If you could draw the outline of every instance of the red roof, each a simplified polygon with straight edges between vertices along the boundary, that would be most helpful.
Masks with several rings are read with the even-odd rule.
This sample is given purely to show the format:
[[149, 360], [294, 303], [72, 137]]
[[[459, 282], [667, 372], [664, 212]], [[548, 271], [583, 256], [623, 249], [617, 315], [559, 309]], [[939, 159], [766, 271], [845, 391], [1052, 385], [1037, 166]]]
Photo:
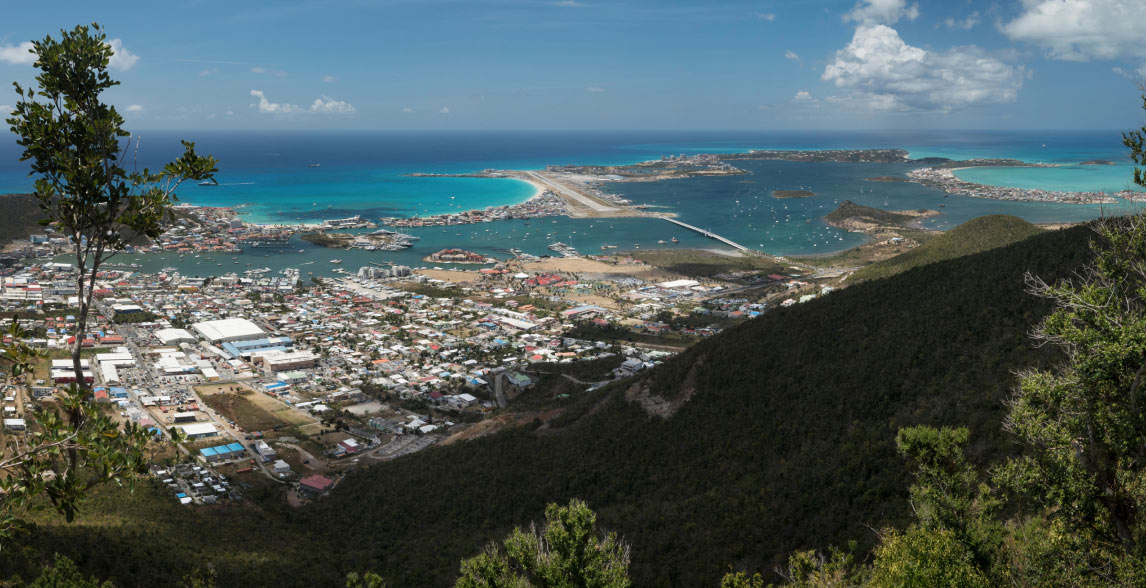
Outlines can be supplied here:
[[333, 481], [321, 475], [312, 475], [300, 480], [300, 485], [313, 490], [320, 491], [326, 491], [333, 485]]

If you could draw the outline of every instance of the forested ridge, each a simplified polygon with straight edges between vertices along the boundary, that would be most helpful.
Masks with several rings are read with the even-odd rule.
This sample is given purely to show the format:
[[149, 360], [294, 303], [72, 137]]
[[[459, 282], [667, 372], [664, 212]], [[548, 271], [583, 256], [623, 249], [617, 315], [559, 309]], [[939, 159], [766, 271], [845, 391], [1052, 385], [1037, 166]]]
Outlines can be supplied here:
[[911, 515], [907, 502], [908, 468], [897, 455], [894, 440], [899, 427], [921, 424], [969, 427], [971, 461], [982, 466], [1017, 449], [1000, 427], [1017, 369], [1054, 363], [1057, 350], [1034, 347], [1027, 333], [1051, 309], [1047, 302], [1025, 294], [1023, 276], [1028, 270], [1049, 280], [1066, 276], [1090, 259], [1088, 226], [1034, 236], [1004, 248], [915, 268], [890, 278], [863, 283], [796, 307], [773, 311], [698, 344], [639, 380], [653, 394], [672, 399], [688, 386], [693, 396], [669, 419], [652, 416], [622, 398], [631, 381], [604, 392], [599, 403], [581, 402], [580, 419], [566, 418], [540, 431], [522, 429], [436, 449], [350, 474], [329, 498], [309, 508], [291, 511], [273, 494], [235, 508], [185, 510], [146, 487], [127, 499], [99, 496], [76, 525], [41, 525], [0, 552], [0, 568], [28, 576], [55, 551], [73, 557], [81, 566], [122, 586], [167, 585], [190, 570], [212, 567], [220, 585], [336, 585], [348, 571], [375, 570], [395, 586], [448, 585], [457, 574], [458, 562], [516, 526], [537, 518], [547, 503], [582, 498], [597, 512], [601, 527], [619, 532], [632, 546], [632, 577], [637, 586], [712, 586], [729, 570], [771, 570], [794, 550], [840, 545], [855, 538], [865, 550], [876, 540], [868, 526], [902, 525]]

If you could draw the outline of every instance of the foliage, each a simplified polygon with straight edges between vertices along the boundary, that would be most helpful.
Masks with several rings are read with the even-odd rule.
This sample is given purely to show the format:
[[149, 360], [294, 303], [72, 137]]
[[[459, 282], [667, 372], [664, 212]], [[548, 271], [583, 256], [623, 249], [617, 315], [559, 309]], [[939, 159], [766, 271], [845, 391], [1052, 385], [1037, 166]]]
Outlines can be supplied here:
[[346, 588], [385, 588], [385, 583], [382, 577], [372, 572], [367, 572], [360, 576], [356, 573], [347, 574], [346, 583]]
[[77, 265], [76, 282], [79, 304], [75, 342], [70, 350], [77, 382], [58, 404], [37, 411], [35, 430], [0, 461], [0, 469], [5, 475], [0, 484], [0, 536], [16, 527], [18, 510], [43, 504], [32, 500], [40, 496], [69, 522], [75, 518], [80, 501], [93, 485], [109, 481], [121, 483], [146, 470], [143, 452], [150, 436], [132, 422], [121, 427], [89, 401], [80, 363], [82, 335], [86, 333], [96, 276], [102, 263], [139, 237], [158, 237], [168, 216], [175, 189], [186, 180], [212, 180], [216, 160], [196, 155], [193, 144], [184, 142], [185, 154], [159, 172], [141, 171], [128, 172], [118, 163], [128, 154], [119, 141], [128, 135], [116, 110], [99, 99], [102, 92], [119, 84], [111, 79], [107, 70], [113, 51], [99, 25], [62, 31], [59, 41], [49, 36], [32, 44], [38, 71], [35, 89], [14, 84], [19, 99], [7, 122], [23, 150], [20, 161], [30, 161], [37, 199], [45, 219], [70, 241]]
[[987, 588], [989, 584], [985, 575], [975, 566], [971, 552], [956, 537], [952, 531], [944, 529], [931, 529], [915, 526], [904, 532], [889, 529], [884, 531], [884, 537], [874, 553], [871, 578], [867, 586], [871, 588], [929, 588], [941, 586], [949, 588]]
[[1055, 302], [1056, 308], [1034, 333], [1040, 342], [1062, 348], [1068, 360], [1055, 370], [1032, 370], [1025, 372], [1011, 404], [1006, 426], [1024, 445], [1028, 451], [999, 470], [998, 480], [1053, 511], [1052, 522], [1064, 532], [1092, 540], [1090, 549], [1097, 558], [1146, 558], [1146, 441], [1146, 390], [1141, 390], [1146, 368], [1146, 218], [1139, 216], [1100, 223], [1094, 263], [1071, 279], [1051, 283], [1028, 274], [1031, 292]]
[[629, 547], [612, 532], [598, 537], [595, 514], [583, 501], [572, 499], [567, 507], [549, 503], [546, 509], [546, 525], [539, 531], [533, 526], [528, 533], [517, 527], [505, 541], [505, 554], [493, 543], [481, 554], [461, 562], [461, 575], [455, 584], [457, 588], [625, 588], [631, 585], [628, 577]]
[[66, 557], [57, 555], [51, 567], [46, 567], [37, 579], [27, 585], [27, 588], [114, 588], [113, 583], [106, 581], [102, 582], [97, 578], [84, 574], [72, 560]]
[[980, 473], [966, 461], [964, 451], [970, 432], [965, 428], [938, 428], [918, 426], [900, 429], [896, 439], [896, 445], [900, 453], [915, 463], [915, 482], [910, 488], [911, 502], [920, 526], [926, 530], [942, 529], [951, 531], [960, 542], [974, 551], [981, 561], [986, 561], [997, 546], [1002, 529], [995, 519], [1001, 504], [1000, 500], [992, 496], [990, 486], [980, 481]]

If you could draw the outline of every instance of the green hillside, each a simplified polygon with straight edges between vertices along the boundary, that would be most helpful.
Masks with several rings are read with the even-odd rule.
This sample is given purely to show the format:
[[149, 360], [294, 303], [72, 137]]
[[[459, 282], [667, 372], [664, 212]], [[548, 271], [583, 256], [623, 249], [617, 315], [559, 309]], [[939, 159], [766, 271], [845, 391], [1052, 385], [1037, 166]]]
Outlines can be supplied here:
[[0, 215], [0, 247], [14, 240], [27, 238], [30, 234], [43, 232], [43, 228], [38, 221], [44, 217], [38, 201], [32, 194], [0, 194], [0, 210], [4, 211], [4, 215]]
[[1036, 226], [1022, 219], [1006, 215], [991, 215], [970, 220], [925, 242], [918, 247], [895, 257], [858, 270], [851, 279], [861, 281], [887, 277], [926, 264], [981, 252], [1011, 244], [1044, 232]]
[[[0, 569], [31, 576], [31, 567], [58, 550], [89, 570], [126, 586], [170, 585], [189, 570], [213, 567], [220, 586], [335, 585], [346, 572], [375, 569], [393, 586], [443, 586], [453, 581], [460, 558], [476, 554], [490, 541], [538, 517], [546, 504], [581, 496], [598, 513], [600, 526], [620, 533], [632, 546], [632, 572], [636, 586], [714, 586], [729, 569], [770, 570], [793, 550], [859, 541], [864, 549], [874, 543], [871, 528], [906, 522], [908, 474], [892, 443], [898, 427], [917, 424], [964, 425], [972, 429], [972, 459], [981, 464], [1014, 450], [999, 427], [1017, 368], [1054, 362], [1055, 350], [1033, 348], [1026, 334], [1049, 308], [1025, 293], [1022, 278], [1027, 270], [1048, 278], [1066, 276], [1089, 258], [1090, 229], [1083, 227], [1036, 236], [990, 252], [924, 265], [883, 280], [873, 280], [789, 309], [776, 310], [698, 344], [636, 382], [657, 396], [691, 396], [671, 418], [652, 417], [624, 398], [627, 385], [582, 398], [570, 415], [538, 429], [525, 428], [425, 452], [348, 475], [329, 498], [305, 509], [290, 510], [273, 488], [237, 507], [185, 510], [149, 487], [126, 499], [102, 494], [76, 525], [55, 522], [37, 528], [0, 553]], [[1015, 224], [1003, 216], [983, 222]]]

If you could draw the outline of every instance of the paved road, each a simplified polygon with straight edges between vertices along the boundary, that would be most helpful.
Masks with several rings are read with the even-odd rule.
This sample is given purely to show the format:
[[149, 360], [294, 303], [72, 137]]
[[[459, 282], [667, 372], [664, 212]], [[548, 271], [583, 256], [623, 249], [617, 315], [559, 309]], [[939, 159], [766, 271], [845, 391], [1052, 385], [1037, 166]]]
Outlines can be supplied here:
[[495, 397], [495, 401], [499, 408], [505, 408], [508, 403], [503, 390], [504, 372], [501, 372], [495, 375], [495, 383], [494, 387]]

